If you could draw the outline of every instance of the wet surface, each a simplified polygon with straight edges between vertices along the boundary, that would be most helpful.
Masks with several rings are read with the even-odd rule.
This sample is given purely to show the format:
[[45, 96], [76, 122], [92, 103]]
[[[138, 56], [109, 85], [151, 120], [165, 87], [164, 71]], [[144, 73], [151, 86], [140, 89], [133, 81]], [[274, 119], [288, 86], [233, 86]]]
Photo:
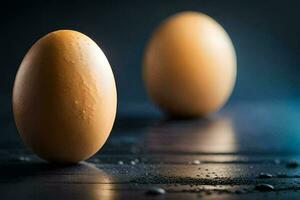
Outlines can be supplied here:
[[39, 159], [27, 149], [20, 145], [2, 145], [0, 152], [0, 185], [1, 199], [127, 199], [200, 199], [253, 199], [300, 198], [300, 169], [299, 165], [300, 157], [300, 110], [298, 106], [270, 104], [260, 105], [240, 105], [222, 112], [208, 119], [194, 120], [162, 120], [158, 118], [128, 117], [118, 119], [110, 138], [103, 149], [90, 159], [77, 165], [63, 166], [49, 164]]

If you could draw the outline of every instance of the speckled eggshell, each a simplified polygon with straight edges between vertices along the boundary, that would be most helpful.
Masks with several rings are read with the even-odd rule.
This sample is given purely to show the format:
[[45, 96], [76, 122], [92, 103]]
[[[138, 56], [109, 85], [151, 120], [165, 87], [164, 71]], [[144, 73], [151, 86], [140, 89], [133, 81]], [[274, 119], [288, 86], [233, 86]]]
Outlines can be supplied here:
[[75, 163], [88, 158], [94, 154], [103, 146], [109, 135], [113, 125], [116, 113], [117, 97], [115, 82], [111, 67], [105, 55], [96, 43], [88, 37], [80, 32], [69, 30], [59, 30], [48, 34], [36, 42], [27, 53], [20, 66], [16, 76], [13, 91], [13, 110], [15, 122], [18, 130], [25, 143], [30, 146], [35, 153], [42, 158], [50, 162], [71, 163]]
[[152, 101], [167, 114], [176, 117], [201, 117], [216, 111], [220, 109], [225, 103], [229, 97], [233, 89], [236, 78], [236, 56], [233, 45], [229, 37], [223, 28], [214, 20], [210, 17], [204, 14], [196, 12], [181, 12], [168, 18], [159, 25], [152, 35], [144, 51], [143, 64], [143, 77], [147, 91]]

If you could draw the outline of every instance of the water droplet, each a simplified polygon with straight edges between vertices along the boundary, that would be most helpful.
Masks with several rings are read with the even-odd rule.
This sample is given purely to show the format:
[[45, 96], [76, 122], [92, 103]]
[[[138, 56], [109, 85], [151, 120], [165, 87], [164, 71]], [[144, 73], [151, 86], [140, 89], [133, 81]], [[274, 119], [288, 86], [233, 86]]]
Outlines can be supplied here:
[[25, 156], [20, 156], [19, 159], [21, 161], [30, 161], [31, 159], [29, 157]]
[[194, 160], [194, 162], [193, 160], [191, 164], [196, 165], [197, 165], [201, 164], [200, 160]]
[[286, 165], [286, 167], [290, 168], [294, 168], [298, 167], [299, 164], [297, 160], [292, 160], [288, 161], [288, 163]]
[[255, 189], [259, 191], [273, 191], [274, 190], [274, 186], [273, 186], [269, 184], [259, 184], [255, 186]]
[[96, 158], [91, 161], [98, 163], [101, 161], [97, 158]]
[[147, 195], [162, 195], [166, 193], [166, 192], [163, 188], [159, 188], [155, 187], [156, 188], [151, 188], [147, 191], [146, 192]]
[[130, 161], [131, 166], [132, 165], [136, 165], [136, 162], [134, 161]]
[[260, 173], [258, 177], [259, 178], [272, 178], [273, 177], [272, 174], [268, 173]]
[[277, 166], [278, 165], [282, 162], [278, 159], [275, 159], [274, 162]]
[[120, 160], [121, 161], [118, 161], [119, 166], [120, 165], [123, 165], [124, 163], [124, 162]]

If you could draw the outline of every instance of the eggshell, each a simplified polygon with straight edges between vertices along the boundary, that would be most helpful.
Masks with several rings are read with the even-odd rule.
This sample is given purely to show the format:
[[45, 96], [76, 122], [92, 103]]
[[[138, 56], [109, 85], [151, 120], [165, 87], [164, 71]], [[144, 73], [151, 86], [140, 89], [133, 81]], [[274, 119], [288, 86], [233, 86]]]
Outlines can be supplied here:
[[51, 162], [74, 163], [87, 159], [99, 150], [103, 145], [108, 137], [113, 125], [116, 113], [117, 97], [116, 88], [113, 74], [109, 63], [105, 55], [96, 43], [85, 35], [76, 31], [68, 30], [59, 30], [48, 34], [36, 42], [27, 53], [22, 62], [17, 73], [14, 85], [13, 94], [13, 110], [15, 122], [18, 130], [25, 143], [29, 145], [36, 154], [42, 158]]
[[208, 16], [204, 14], [196, 12], [182, 12], [168, 18], [160, 24], [151, 37], [145, 49], [143, 60], [143, 77], [148, 94], [154, 103], [169, 115], [177, 117], [200, 117], [216, 111], [222, 107], [229, 97], [233, 89], [236, 78], [236, 56], [233, 45], [229, 37], [225, 31], [218, 23]]

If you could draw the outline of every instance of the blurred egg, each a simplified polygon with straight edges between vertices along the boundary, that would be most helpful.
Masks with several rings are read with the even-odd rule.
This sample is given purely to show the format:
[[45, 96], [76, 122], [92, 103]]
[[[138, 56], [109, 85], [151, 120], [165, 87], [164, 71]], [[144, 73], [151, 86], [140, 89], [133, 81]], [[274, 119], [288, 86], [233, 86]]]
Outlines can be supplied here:
[[233, 89], [236, 78], [236, 57], [233, 45], [229, 37], [225, 31], [215, 20], [204, 14], [196, 12], [182, 12], [168, 18], [160, 24], [154, 32], [147, 45], [144, 52], [143, 63], [143, 77], [148, 94], [154, 103], [169, 115], [176, 117], [200, 117], [216, 111], [222, 107], [229, 97]]
[[29, 145], [36, 154], [42, 158], [51, 162], [74, 163], [87, 159], [98, 151], [103, 145], [108, 137], [113, 125], [115, 119], [117, 99], [116, 88], [113, 74], [109, 63], [105, 55], [96, 43], [85, 35], [76, 31], [68, 30], [59, 30], [48, 34], [36, 42], [27, 53], [22, 62], [17, 73], [14, 85], [13, 94], [13, 110], [15, 122], [18, 130], [25, 143]]

